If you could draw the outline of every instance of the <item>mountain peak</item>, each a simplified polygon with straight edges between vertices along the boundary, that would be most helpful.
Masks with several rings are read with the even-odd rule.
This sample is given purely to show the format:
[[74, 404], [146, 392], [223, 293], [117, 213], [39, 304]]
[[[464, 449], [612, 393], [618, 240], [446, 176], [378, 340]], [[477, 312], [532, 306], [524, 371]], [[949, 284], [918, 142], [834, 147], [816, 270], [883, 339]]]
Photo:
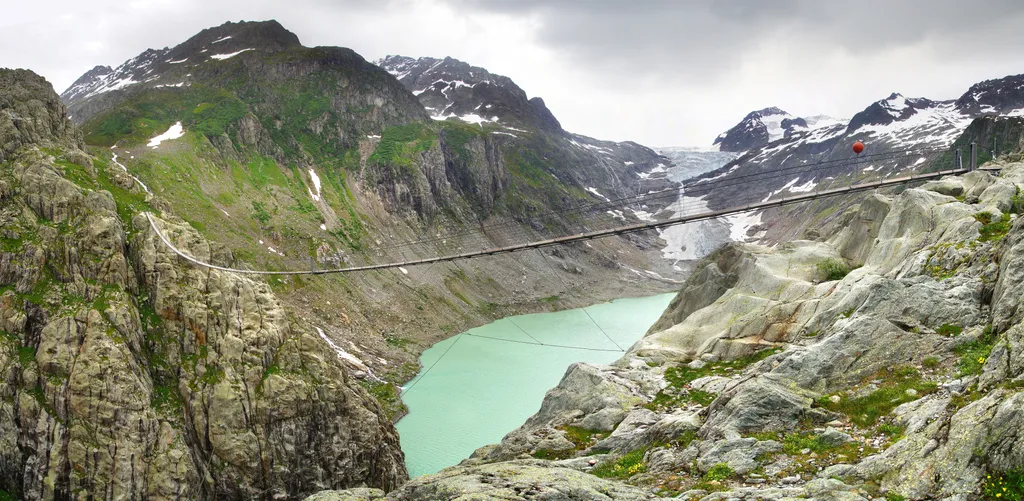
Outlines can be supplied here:
[[215, 43], [218, 50], [224, 47], [244, 46], [248, 48], [275, 51], [301, 46], [299, 38], [275, 20], [267, 21], [252, 21], [228, 22], [216, 27], [204, 29], [177, 47], [189, 49], [200, 46], [210, 49]]
[[718, 145], [721, 151], [737, 152], [759, 147], [786, 136], [790, 132], [796, 128], [807, 128], [807, 124], [802, 119], [793, 116], [778, 107], [773, 106], [749, 112], [741, 122], [718, 137], [713, 144]]
[[896, 122], [904, 121], [913, 116], [922, 110], [933, 108], [941, 103], [924, 98], [908, 98], [897, 92], [893, 92], [887, 98], [874, 102], [865, 109], [852, 117], [849, 124], [849, 131], [854, 131], [866, 125], [884, 126]]
[[972, 85], [956, 102], [956, 108], [963, 113], [971, 114], [1014, 113], [1020, 113], [1020, 103], [1024, 102], [1024, 75], [1011, 75], [1003, 78], [986, 80]]
[[763, 109], [754, 111], [748, 114], [744, 119], [760, 118], [772, 116], [777, 115], [784, 115], [789, 116], [789, 113], [775, 106], [771, 106]]
[[445, 120], [453, 117], [471, 123], [494, 122], [531, 125], [553, 132], [561, 131], [561, 125], [540, 98], [528, 99], [527, 94], [509, 78], [451, 57], [437, 58], [427, 57], [415, 58], [397, 55], [388, 55], [374, 63], [390, 73], [415, 95], [435, 120]]
[[79, 105], [98, 96], [114, 91], [134, 92], [139, 89], [154, 87], [187, 87], [205, 67], [240, 56], [244, 59], [258, 53], [269, 54], [301, 47], [298, 37], [275, 20], [252, 22], [228, 22], [219, 26], [205, 29], [173, 48], [148, 49], [113, 69], [107, 66], [96, 66], [77, 80], [61, 94], [61, 98], [73, 112], [75, 121], [80, 123], [92, 115], [93, 107], [81, 109]]
[[4, 162], [22, 147], [30, 145], [58, 145], [69, 146], [75, 149], [81, 146], [81, 136], [66, 117], [66, 109], [49, 82], [37, 74], [29, 70], [0, 68], [0, 163]]

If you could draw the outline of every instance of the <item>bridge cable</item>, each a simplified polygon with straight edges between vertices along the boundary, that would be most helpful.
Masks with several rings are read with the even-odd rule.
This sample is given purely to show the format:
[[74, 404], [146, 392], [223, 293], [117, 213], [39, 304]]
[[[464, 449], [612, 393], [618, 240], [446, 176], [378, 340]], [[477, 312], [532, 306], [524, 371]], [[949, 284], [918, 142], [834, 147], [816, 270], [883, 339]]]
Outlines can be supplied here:
[[244, 270], [220, 266], [203, 262], [178, 250], [157, 227], [150, 212], [144, 213], [154, 230], [165, 244], [181, 257], [198, 265], [223, 271], [247, 274], [274, 275], [314, 275], [371, 270], [418, 265], [512, 252], [562, 244], [580, 240], [584, 240], [676, 225], [699, 220], [712, 219], [729, 214], [777, 207], [794, 203], [800, 203], [811, 199], [861, 191], [967, 172], [961, 169], [921, 174], [913, 173], [909, 176], [874, 182], [857, 184], [820, 193], [816, 192], [810, 196], [795, 196], [728, 209], [707, 212], [670, 218], [666, 220], [621, 226], [579, 234], [532, 242], [453, 255], [426, 258], [402, 262], [319, 270], [286, 271]]
[[[626, 352], [599, 324], [590, 314], [585, 307], [580, 308], [604, 336], [621, 352]], [[567, 292], [571, 289], [568, 286], [558, 273], [542, 251], [538, 247], [537, 251], [551, 270], [554, 275], [562, 282], [563, 286]]]
[[[745, 184], [742, 180], [768, 175], [768, 179], [777, 178], [786, 172], [808, 168], [800, 174], [813, 173], [818, 170], [842, 167], [876, 161], [891, 160], [901, 156], [906, 157], [946, 151], [941, 148], [931, 148], [927, 149], [904, 149], [872, 154], [851, 158], [842, 158], [822, 161], [810, 164], [800, 164], [778, 169], [734, 176], [722, 181], [711, 181], [699, 178], [689, 189], [700, 192]], [[556, 211], [549, 211], [534, 215], [533, 217], [549, 215], [562, 215], [600, 210], [606, 208], [627, 206], [634, 202], [634, 197], [623, 197]], [[429, 238], [406, 242], [395, 246], [406, 246], [479, 233], [480, 230], [473, 229]], [[651, 197], [651, 195], [663, 195], [673, 196], [678, 194], [678, 190], [673, 188], [648, 193], [637, 197], [636, 201], [647, 201], [664, 197]], [[513, 220], [491, 225], [490, 229], [521, 224], [522, 221]]]
[[400, 395], [405, 395], [415, 387], [433, 368], [437, 366], [440, 361], [449, 353], [463, 336], [466, 333], [461, 333], [455, 337], [454, 340], [442, 354], [438, 359], [433, 362], [429, 368], [428, 368], [413, 381], [411, 385], [401, 391]]
[[539, 344], [520, 340], [501, 338], [469, 333], [465, 333], [466, 336], [505, 342], [541, 346], [549, 348], [557, 348], [603, 352], [623, 353], [623, 351], [610, 349], [575, 346], [544, 343]]
[[[800, 164], [789, 167], [734, 176], [722, 181], [705, 182], [702, 178], [682, 192], [688, 196], [702, 193], [706, 194], [714, 190], [747, 184], [746, 179], [763, 178], [756, 180], [761, 181], [783, 177], [787, 172], [803, 169], [799, 175], [815, 174], [819, 171], [878, 161], [894, 160], [901, 156], [928, 155], [932, 153], [946, 151], [940, 148], [914, 150], [909, 149], [886, 152], [852, 158], [833, 159], [811, 164]], [[481, 225], [480, 229], [466, 230], [441, 236], [411, 241], [377, 249], [398, 248], [438, 242], [459, 237], [479, 236], [483, 232], [522, 225], [524, 221], [516, 220], [501, 222], [488, 227]], [[574, 214], [595, 213], [604, 209], [625, 208], [634, 202], [634, 197], [625, 197], [556, 211], [549, 211], [533, 215], [531, 219], [546, 216], [550, 217]], [[638, 197], [635, 201], [649, 202], [666, 198], [679, 196], [681, 189], [673, 188], [648, 193]], [[683, 202], [676, 199], [677, 204]]]

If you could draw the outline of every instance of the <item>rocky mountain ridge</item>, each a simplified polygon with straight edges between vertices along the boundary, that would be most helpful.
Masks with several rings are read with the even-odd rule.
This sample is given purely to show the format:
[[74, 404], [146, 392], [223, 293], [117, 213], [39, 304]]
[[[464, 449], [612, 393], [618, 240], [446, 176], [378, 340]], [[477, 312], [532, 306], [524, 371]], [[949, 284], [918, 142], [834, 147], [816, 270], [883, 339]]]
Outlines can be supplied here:
[[[995, 117], [1014, 118], [1024, 113], [1020, 75], [977, 83], [956, 100], [935, 101], [923, 98], [907, 98], [897, 92], [873, 103], [847, 121], [807, 119], [808, 129], [792, 126], [787, 130], [777, 129], [778, 140], [764, 143], [765, 126], [758, 119], [742, 122], [731, 130], [733, 139], [746, 137], [741, 133], [748, 130], [750, 149], [741, 152], [735, 160], [684, 182], [689, 187], [711, 183], [722, 186], [700, 199], [713, 209], [780, 198], [803, 192], [839, 187], [864, 181], [889, 178], [914, 172], [952, 169], [970, 163], [969, 148], [971, 141], [977, 144], [977, 161], [983, 164], [994, 155], [1014, 151], [1016, 140], [1000, 142], [1001, 133], [964, 135], [977, 119]], [[748, 218], [756, 224], [741, 233], [758, 235], [767, 242], [780, 242], [812, 234], [853, 203], [851, 198], [794, 207], [761, 211], [750, 214]], [[867, 149], [859, 156], [850, 150], [855, 141], [862, 141]], [[755, 183], [742, 182], [752, 176], [761, 179]], [[962, 151], [960, 160], [955, 159], [955, 149]], [[781, 126], [780, 113], [772, 117]]]
[[[883, 154], [887, 152], [907, 150], [937, 151], [947, 149], [975, 118], [995, 115], [1012, 117], [1024, 114], [1024, 96], [1021, 92], [1023, 75], [1014, 75], [975, 84], [956, 100], [935, 101], [924, 98], [908, 98], [896, 92], [871, 104], [848, 120], [837, 120], [826, 117], [796, 118], [777, 108], [754, 111], [715, 141], [724, 151], [743, 152], [741, 157], [718, 170], [694, 178], [695, 183], [708, 178], [727, 179], [731, 176], [741, 176], [758, 170], [791, 168], [800, 164], [810, 164], [852, 157], [848, 146], [859, 140], [867, 144], [866, 154]], [[866, 167], [890, 176], [932, 161], [917, 163], [920, 156], [909, 159], [882, 159]], [[762, 196], [778, 190], [790, 179], [766, 184], [759, 192]], [[993, 148], [983, 144], [980, 162], [990, 159]], [[822, 175], [815, 179], [803, 179], [820, 183]], [[1004, 153], [1013, 145], [1005, 145]], [[720, 202], [709, 200], [713, 206]]]
[[108, 66], [97, 66], [79, 78], [60, 96], [77, 124], [82, 124], [92, 116], [101, 106], [89, 106], [90, 100], [104, 100], [104, 95], [118, 90], [135, 91], [145, 88], [180, 87], [192, 85], [191, 68], [226, 60], [248, 51], [274, 53], [301, 46], [298, 37], [275, 21], [263, 23], [227, 23], [219, 27], [206, 29], [174, 48], [148, 49], [113, 69]]
[[561, 125], [539, 97], [528, 98], [525, 92], [508, 77], [492, 74], [485, 69], [448, 57], [441, 59], [425, 57], [416, 59], [404, 56], [391, 55], [374, 62], [394, 76], [418, 98], [434, 120], [444, 120], [451, 117], [470, 123], [502, 122], [530, 126], [554, 133], [562, 132]]

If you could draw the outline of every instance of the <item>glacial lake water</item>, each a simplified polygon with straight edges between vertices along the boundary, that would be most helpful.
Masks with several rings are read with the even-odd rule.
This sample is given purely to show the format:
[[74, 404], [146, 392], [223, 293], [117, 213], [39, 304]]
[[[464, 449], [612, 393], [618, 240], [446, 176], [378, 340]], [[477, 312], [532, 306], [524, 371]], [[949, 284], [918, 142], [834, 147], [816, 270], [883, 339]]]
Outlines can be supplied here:
[[[617, 360], [623, 353], [559, 348], [500, 341], [465, 335], [459, 335], [440, 342], [423, 352], [420, 360], [425, 370], [433, 365], [446, 350], [451, 350], [429, 372], [409, 382], [403, 398], [410, 412], [396, 424], [411, 477], [432, 473], [459, 463], [479, 447], [498, 442], [538, 410], [546, 392], [557, 385], [569, 365], [575, 362], [606, 364]], [[542, 343], [608, 349], [616, 348], [592, 323], [587, 312], [615, 342], [625, 350], [635, 343], [661, 315], [675, 294], [668, 293], [644, 298], [621, 299], [580, 309], [508, 317], [468, 331], [469, 334], [533, 343], [524, 330]]]

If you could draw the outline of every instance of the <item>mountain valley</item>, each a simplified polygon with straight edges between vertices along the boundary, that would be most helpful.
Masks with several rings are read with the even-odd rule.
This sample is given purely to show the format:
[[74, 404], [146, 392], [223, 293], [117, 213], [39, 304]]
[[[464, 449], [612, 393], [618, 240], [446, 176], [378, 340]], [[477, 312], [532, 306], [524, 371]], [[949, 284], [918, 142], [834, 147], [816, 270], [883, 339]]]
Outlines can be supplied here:
[[[660, 146], [601, 140], [566, 131], [542, 97], [531, 97], [510, 78], [457, 59], [390, 55], [372, 62], [346, 47], [308, 47], [277, 21], [227, 23], [206, 29], [173, 47], [146, 50], [115, 67], [95, 66], [60, 94], [32, 70], [0, 70], [0, 499], [270, 499], [340, 501], [725, 499], [1024, 499], [1024, 445], [1014, 432], [1021, 424], [1024, 234], [1024, 75], [979, 82], [954, 101], [888, 95], [846, 119], [794, 116], [774, 106], [751, 112], [707, 147]], [[526, 423], [451, 468], [410, 480], [395, 423], [406, 414], [402, 387], [437, 364], [419, 363], [424, 350], [468, 329], [524, 313], [563, 311], [615, 299], [669, 293], [677, 296], [644, 336], [610, 364], [573, 363]], [[971, 165], [972, 144], [982, 171], [780, 207], [505, 254], [492, 253], [502, 247], [772, 200], [834, 187]], [[481, 257], [361, 271], [343, 269], [475, 252]], [[849, 151], [855, 140], [867, 145], [863, 156]]]

